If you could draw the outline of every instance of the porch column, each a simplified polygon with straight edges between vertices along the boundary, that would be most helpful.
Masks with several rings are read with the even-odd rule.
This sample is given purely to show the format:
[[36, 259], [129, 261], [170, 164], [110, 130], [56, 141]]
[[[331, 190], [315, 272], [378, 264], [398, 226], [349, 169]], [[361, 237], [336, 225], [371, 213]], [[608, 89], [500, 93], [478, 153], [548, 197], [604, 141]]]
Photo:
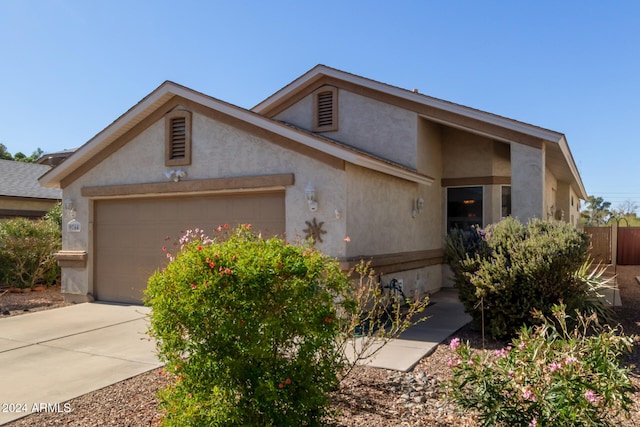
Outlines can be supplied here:
[[525, 223], [535, 217], [544, 219], [544, 196], [545, 156], [545, 150], [544, 143], [538, 148], [516, 143], [511, 143], [511, 185], [512, 207], [512, 216]]

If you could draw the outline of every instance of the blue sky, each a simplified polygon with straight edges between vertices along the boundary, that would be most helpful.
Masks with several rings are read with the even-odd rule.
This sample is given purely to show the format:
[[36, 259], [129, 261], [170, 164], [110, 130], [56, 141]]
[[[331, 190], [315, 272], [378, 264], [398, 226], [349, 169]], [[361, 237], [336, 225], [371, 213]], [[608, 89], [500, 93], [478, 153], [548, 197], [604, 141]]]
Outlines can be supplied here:
[[640, 121], [640, 1], [431, 1], [326, 0], [321, 2], [291, 1], [177, 1], [0, 0], [0, 141], [12, 154], [21, 151], [29, 156], [38, 147], [48, 152], [81, 146], [167, 79], [248, 109], [319, 63], [407, 89], [418, 88], [422, 93], [565, 133], [588, 193], [603, 197], [615, 206], [628, 199], [640, 204], [640, 147], [636, 126]]

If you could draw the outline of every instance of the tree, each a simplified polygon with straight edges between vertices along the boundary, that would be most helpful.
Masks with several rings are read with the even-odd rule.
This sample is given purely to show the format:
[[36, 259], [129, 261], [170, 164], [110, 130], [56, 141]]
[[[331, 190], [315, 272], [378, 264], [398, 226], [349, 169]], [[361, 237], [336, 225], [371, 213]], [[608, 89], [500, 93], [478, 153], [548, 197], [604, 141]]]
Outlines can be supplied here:
[[0, 143], [0, 159], [31, 163], [35, 162], [41, 157], [44, 152], [41, 148], [37, 148], [30, 156], [26, 156], [23, 152], [18, 152], [14, 155], [10, 155], [12, 154], [7, 151], [7, 147], [4, 144]]
[[0, 159], [5, 160], [13, 160], [13, 159], [12, 155], [8, 152], [6, 147], [4, 144], [0, 143]]
[[27, 157], [26, 155], [21, 152], [16, 153], [14, 156], [14, 160], [21, 162], [33, 163], [37, 161], [42, 155], [43, 154], [43, 150], [41, 148], [37, 148], [37, 150], [33, 152], [30, 156]]
[[581, 212], [581, 217], [585, 226], [600, 226], [606, 224], [609, 219], [612, 215], [612, 212], [610, 211], [611, 203], [606, 201], [601, 197], [596, 197], [592, 195], [587, 197], [586, 204], [586, 209]]
[[628, 216], [635, 215], [635, 214], [638, 209], [638, 204], [634, 201], [630, 199], [627, 199], [618, 205], [617, 211], [623, 216]]

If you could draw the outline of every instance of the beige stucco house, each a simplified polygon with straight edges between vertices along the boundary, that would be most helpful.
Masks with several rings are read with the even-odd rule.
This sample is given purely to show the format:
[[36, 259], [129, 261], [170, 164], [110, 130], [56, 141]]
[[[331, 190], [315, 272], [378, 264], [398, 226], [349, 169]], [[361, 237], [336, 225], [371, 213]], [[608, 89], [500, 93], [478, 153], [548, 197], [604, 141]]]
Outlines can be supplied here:
[[284, 234], [290, 242], [317, 233], [317, 248], [341, 260], [346, 269], [362, 258], [369, 260], [385, 281], [401, 278], [407, 291], [436, 292], [443, 284], [446, 268], [443, 262], [443, 239], [449, 226], [486, 225], [510, 214], [524, 221], [534, 217], [578, 222], [580, 201], [587, 195], [563, 134], [427, 96], [319, 65], [248, 111], [171, 82], [165, 82], [39, 180], [44, 186], [63, 188], [65, 209], [62, 251], [57, 255], [62, 267], [63, 291], [68, 299], [78, 301], [93, 299], [139, 304], [148, 276], [167, 261], [162, 246], [170, 246], [186, 228], [211, 230], [220, 224], [250, 223], [265, 234]]

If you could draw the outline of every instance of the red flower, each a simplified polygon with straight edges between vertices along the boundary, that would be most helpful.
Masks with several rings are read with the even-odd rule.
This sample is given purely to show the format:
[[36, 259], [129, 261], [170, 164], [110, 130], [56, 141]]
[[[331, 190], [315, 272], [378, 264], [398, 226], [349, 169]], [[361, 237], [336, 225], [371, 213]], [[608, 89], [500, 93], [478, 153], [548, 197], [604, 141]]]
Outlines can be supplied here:
[[228, 229], [229, 227], [229, 226], [226, 222], [223, 227], [224, 229]]
[[203, 247], [202, 246], [198, 246], [197, 250], [200, 251], [204, 250], [203, 249]]
[[329, 317], [327, 317], [323, 320], [327, 323], [332, 323], [333, 318], [332, 320], [332, 318], [328, 316]]
[[210, 268], [213, 268], [215, 265], [216, 264], [212, 262], [209, 264]]
[[167, 249], [166, 246], [164, 246], [161, 248], [163, 249], [161, 250], [166, 252]]
[[285, 384], [291, 384], [291, 379], [287, 378], [285, 381]]
[[191, 289], [196, 289], [197, 285], [195, 284], [191, 284]]
[[282, 389], [284, 387], [284, 383], [280, 382], [278, 386], [278, 387]]

